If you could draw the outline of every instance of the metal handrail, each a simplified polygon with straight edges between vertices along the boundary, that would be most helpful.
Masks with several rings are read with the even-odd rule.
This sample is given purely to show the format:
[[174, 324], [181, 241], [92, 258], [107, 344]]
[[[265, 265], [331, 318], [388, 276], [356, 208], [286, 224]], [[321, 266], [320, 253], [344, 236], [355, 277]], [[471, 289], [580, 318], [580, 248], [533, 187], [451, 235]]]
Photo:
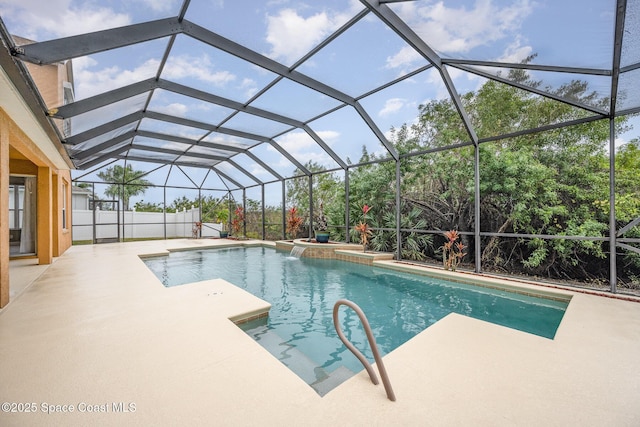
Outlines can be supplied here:
[[375, 340], [370, 326], [364, 313], [357, 304], [345, 299], [340, 299], [335, 304], [333, 310], [333, 320], [336, 331], [341, 340], [344, 344], [361, 362], [369, 375], [372, 382], [377, 386], [378, 380], [374, 370], [363, 354], [350, 342], [346, 338], [339, 325], [338, 312], [340, 305], [346, 305], [355, 311], [359, 318], [363, 326], [379, 372], [383, 382], [388, 399], [392, 401], [396, 400], [395, 395], [392, 388]]

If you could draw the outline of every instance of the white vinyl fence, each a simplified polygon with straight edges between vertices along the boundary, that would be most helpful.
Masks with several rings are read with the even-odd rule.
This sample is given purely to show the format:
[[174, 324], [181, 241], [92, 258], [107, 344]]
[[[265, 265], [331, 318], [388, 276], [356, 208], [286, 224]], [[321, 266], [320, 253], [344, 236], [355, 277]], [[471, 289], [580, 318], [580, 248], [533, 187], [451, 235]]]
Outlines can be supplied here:
[[[102, 210], [95, 210], [95, 237], [98, 241], [118, 238], [118, 213], [120, 217], [120, 239], [168, 238], [194, 238], [194, 226], [199, 217], [197, 208], [192, 209], [173, 213], [142, 212], [130, 211], [121, 212]], [[73, 241], [92, 241], [94, 237], [94, 213], [90, 210], [72, 210], [72, 225]], [[198, 237], [219, 237], [222, 224], [214, 223], [203, 223]]]

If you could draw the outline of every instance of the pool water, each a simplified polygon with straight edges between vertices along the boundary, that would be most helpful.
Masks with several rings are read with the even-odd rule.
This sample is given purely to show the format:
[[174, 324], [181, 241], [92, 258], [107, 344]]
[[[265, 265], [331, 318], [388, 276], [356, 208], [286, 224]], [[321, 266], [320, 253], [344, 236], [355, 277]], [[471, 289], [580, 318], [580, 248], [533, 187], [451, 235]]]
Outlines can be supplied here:
[[[382, 355], [387, 354], [448, 314], [456, 313], [552, 339], [555, 335], [568, 303], [464, 284], [335, 260], [290, 257], [288, 253], [268, 248], [254, 247], [172, 252], [169, 256], [145, 259], [145, 263], [167, 287], [215, 278], [222, 278], [272, 304], [268, 318], [242, 324], [241, 328], [308, 383], [322, 395], [363, 368], [360, 363], [346, 348], [335, 333], [332, 317], [333, 306], [338, 299], [348, 299], [359, 305], [367, 316]], [[342, 306], [339, 317], [346, 336], [372, 362], [373, 357], [357, 315], [350, 309]]]

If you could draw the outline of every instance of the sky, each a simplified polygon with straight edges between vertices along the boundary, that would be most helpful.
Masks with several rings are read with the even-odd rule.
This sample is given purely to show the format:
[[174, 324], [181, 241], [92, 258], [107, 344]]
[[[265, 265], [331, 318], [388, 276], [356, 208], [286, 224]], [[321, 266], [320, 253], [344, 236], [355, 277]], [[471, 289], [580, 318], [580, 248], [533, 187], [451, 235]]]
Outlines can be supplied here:
[[[607, 69], [611, 67], [615, 0], [560, 1], [554, 0], [424, 0], [388, 4], [441, 57], [493, 61], [518, 62], [535, 53], [534, 64]], [[429, 63], [371, 13], [297, 67], [297, 71], [358, 99], [379, 130], [389, 137], [391, 129], [416, 122], [419, 105], [449, 96], [438, 72], [432, 67], [375, 94], [362, 96], [388, 82], [417, 70]], [[291, 68], [311, 50], [365, 8], [356, 0], [295, 1], [281, 0], [192, 0], [184, 18]], [[12, 34], [40, 41], [177, 16], [183, 0], [46, 0], [0, 0], [0, 15]], [[274, 73], [241, 60], [184, 35], [178, 35], [161, 78], [245, 104], [277, 77]], [[76, 100], [154, 77], [167, 45], [167, 37], [138, 45], [73, 59]], [[352, 107], [344, 107], [309, 123], [310, 128], [343, 160], [358, 161], [364, 145], [370, 153], [385, 154], [384, 146]], [[330, 169], [339, 166], [307, 133], [284, 124], [241, 113], [224, 122], [224, 126], [272, 137], [302, 164], [311, 159]], [[306, 122], [341, 104], [336, 100], [285, 78], [250, 105]], [[229, 118], [230, 109], [160, 89], [156, 90], [147, 109], [215, 124]], [[74, 134], [95, 126], [99, 120], [113, 119], [142, 108], [147, 97], [141, 96], [73, 119]], [[250, 151], [286, 177], [296, 167], [271, 146], [261, 144]], [[203, 130], [144, 119], [139, 129], [199, 139], [206, 135]], [[487, 80], [470, 73], [447, 67], [456, 88], [461, 93], [479, 88]], [[259, 180], [271, 182], [275, 177], [246, 155], [237, 155], [233, 160]], [[220, 189], [225, 180], [195, 168], [184, 168], [198, 184]], [[168, 180], [166, 167], [149, 175], [149, 179], [191, 186], [180, 171], [173, 170]], [[576, 77], [565, 73], [533, 72], [546, 85], [556, 87]], [[251, 147], [257, 142], [218, 134], [206, 137], [204, 141], [230, 143], [242, 147]], [[592, 89], [606, 97], [611, 86], [607, 78], [583, 76]], [[221, 164], [220, 169], [244, 186], [256, 183], [231, 165]], [[618, 145], [638, 136], [640, 125], [633, 132], [618, 136]], [[281, 199], [279, 183], [268, 187], [276, 203]], [[152, 170], [160, 165], [135, 163], [135, 169]], [[122, 127], [105, 136], [104, 140], [130, 130]], [[158, 144], [157, 140], [138, 138], [140, 145]], [[185, 148], [176, 143], [162, 142], [164, 148]], [[135, 155], [152, 156], [151, 152], [138, 150]], [[215, 154], [214, 150], [199, 147], [200, 152]], [[87, 172], [74, 171], [75, 178]], [[639, 58], [622, 59], [634, 63]]]

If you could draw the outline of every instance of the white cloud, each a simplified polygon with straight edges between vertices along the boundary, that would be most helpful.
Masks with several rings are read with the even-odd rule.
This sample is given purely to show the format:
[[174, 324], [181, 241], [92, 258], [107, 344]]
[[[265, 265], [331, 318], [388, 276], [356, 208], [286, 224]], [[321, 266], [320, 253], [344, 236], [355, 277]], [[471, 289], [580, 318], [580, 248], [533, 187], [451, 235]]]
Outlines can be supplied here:
[[178, 56], [171, 56], [167, 62], [162, 74], [163, 77], [169, 80], [179, 80], [191, 77], [201, 81], [213, 84], [217, 86], [223, 86], [235, 80], [236, 76], [228, 71], [224, 70], [215, 70], [214, 66], [207, 55], [202, 55], [198, 57], [190, 55], [182, 55]]
[[292, 63], [299, 59], [316, 45], [350, 19], [355, 10], [360, 10], [362, 6], [355, 2], [351, 2], [349, 10], [342, 12], [334, 12], [324, 11], [305, 17], [295, 10], [290, 8], [280, 10], [278, 15], [267, 15], [267, 30], [266, 41], [273, 47], [267, 55], [272, 58], [281, 60], [287, 63]]
[[82, 57], [73, 59], [75, 92], [77, 99], [82, 99], [126, 85], [134, 83], [152, 77], [156, 74], [159, 64], [157, 60], [150, 59], [133, 70], [126, 70], [116, 66], [108, 67], [97, 70], [93, 69], [99, 65], [97, 61], [89, 57]]
[[141, 0], [141, 2], [145, 7], [150, 9], [156, 12], [163, 12], [161, 13], [170, 12], [176, 12], [178, 11], [177, 7], [179, 6], [179, 2], [176, 0]]
[[397, 53], [391, 57], [387, 57], [385, 67], [388, 69], [392, 69], [397, 68], [404, 69], [405, 67], [414, 68], [409, 66], [417, 61], [421, 59], [421, 56], [416, 50], [409, 46], [405, 46]]
[[528, 45], [522, 46], [522, 41], [520, 37], [516, 37], [516, 39], [510, 44], [506, 48], [501, 57], [496, 59], [499, 62], [515, 63], [519, 63], [526, 58], [532, 54], [533, 50], [532, 46]]
[[166, 105], [155, 108], [158, 112], [170, 115], [181, 117], [185, 117], [189, 109], [187, 106], [181, 103], [174, 103]]
[[248, 78], [243, 78], [242, 81], [239, 86], [241, 90], [243, 90], [247, 99], [251, 98], [258, 92], [258, 88], [257, 83], [254, 79]]
[[315, 142], [306, 132], [300, 131], [295, 132], [290, 132], [278, 138], [276, 143], [293, 155], [301, 153], [309, 153], [319, 148]]
[[521, 27], [523, 20], [532, 12], [533, 6], [531, 0], [518, 0], [507, 6], [503, 7], [499, 4], [494, 4], [493, 0], [476, 0], [472, 7], [447, 7], [443, 1], [431, 2], [411, 2], [401, 3], [398, 9], [399, 15], [406, 20], [415, 31], [435, 50], [451, 54], [455, 53], [464, 54], [479, 46], [486, 45], [511, 37]]
[[[335, 162], [306, 132], [300, 131], [292, 131], [280, 137], [276, 140], [277, 144], [287, 151], [296, 159], [304, 164], [311, 159], [321, 165], [335, 167]], [[324, 142], [331, 146], [339, 142], [340, 133], [334, 131], [318, 131], [317, 134]], [[291, 167], [291, 163], [286, 158], [282, 158], [277, 166], [285, 169]], [[278, 150], [269, 145], [266, 150], [274, 152]]]
[[399, 98], [391, 98], [386, 101], [383, 109], [379, 111], [378, 115], [382, 117], [390, 115], [400, 110], [404, 107], [406, 100]]
[[281, 11], [277, 16], [269, 16], [267, 19], [268, 23], [267, 30], [267, 42], [272, 45], [272, 49], [268, 56], [282, 59], [288, 63], [292, 63], [301, 57], [325, 37], [334, 27], [331, 23], [329, 17], [324, 13], [314, 15], [306, 19], [298, 14], [293, 9], [286, 9]]

